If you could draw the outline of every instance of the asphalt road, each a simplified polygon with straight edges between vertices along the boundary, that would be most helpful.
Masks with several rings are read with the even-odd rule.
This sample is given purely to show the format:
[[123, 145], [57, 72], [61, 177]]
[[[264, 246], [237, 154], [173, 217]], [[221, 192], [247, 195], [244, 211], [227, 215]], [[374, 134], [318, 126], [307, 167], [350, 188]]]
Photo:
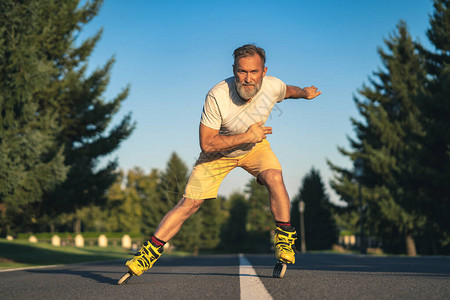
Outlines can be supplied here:
[[168, 299], [241, 299], [241, 289], [253, 289], [253, 286], [241, 286], [240, 279], [245, 275], [260, 281], [273, 299], [450, 299], [450, 257], [421, 257], [417, 258], [399, 257], [382, 257], [351, 255], [316, 254], [297, 255], [297, 264], [289, 267], [283, 279], [272, 278], [274, 259], [272, 255], [245, 255], [258, 276], [240, 274], [239, 255], [219, 255], [188, 257], [177, 257], [163, 256], [153, 269], [138, 277], [133, 277], [126, 285], [118, 286], [117, 281], [126, 270], [122, 261], [70, 265], [8, 272], [0, 272], [0, 298], [5, 299]]

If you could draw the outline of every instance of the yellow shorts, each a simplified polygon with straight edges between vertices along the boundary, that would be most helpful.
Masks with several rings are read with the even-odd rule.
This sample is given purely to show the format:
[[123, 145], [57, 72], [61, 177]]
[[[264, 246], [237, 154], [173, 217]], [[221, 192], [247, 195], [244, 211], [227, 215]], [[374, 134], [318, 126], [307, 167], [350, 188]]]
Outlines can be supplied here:
[[185, 190], [184, 197], [192, 199], [209, 199], [216, 198], [220, 184], [228, 173], [236, 167], [240, 167], [244, 169], [254, 176], [257, 177], [262, 171], [270, 169], [276, 169], [281, 170], [281, 165], [273, 152], [268, 141], [265, 138], [261, 143], [257, 143], [254, 148], [244, 155], [236, 157], [228, 157], [213, 155], [202, 153], [197, 161], [191, 174]]

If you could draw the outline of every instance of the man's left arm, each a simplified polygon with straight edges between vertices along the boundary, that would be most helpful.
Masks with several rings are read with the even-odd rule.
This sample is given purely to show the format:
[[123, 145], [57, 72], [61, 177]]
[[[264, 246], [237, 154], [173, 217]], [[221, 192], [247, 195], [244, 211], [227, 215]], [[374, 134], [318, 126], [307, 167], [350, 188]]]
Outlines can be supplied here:
[[297, 99], [302, 98], [310, 100], [316, 97], [321, 94], [321, 91], [318, 91], [318, 88], [314, 86], [301, 88], [296, 86], [286, 85], [286, 90], [285, 99], [291, 98], [292, 99]]

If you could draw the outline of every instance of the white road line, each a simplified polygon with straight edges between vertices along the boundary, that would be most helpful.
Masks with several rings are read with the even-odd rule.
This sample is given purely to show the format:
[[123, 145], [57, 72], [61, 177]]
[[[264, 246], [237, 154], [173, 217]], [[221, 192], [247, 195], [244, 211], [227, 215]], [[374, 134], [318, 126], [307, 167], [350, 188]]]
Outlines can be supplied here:
[[34, 269], [49, 268], [58, 266], [62, 266], [60, 265], [44, 265], [46, 266], [42, 266], [26, 267], [10, 269], [1, 269], [0, 272], [8, 272], [17, 271], [30, 270]]
[[240, 300], [250, 300], [254, 299], [263, 300], [271, 300], [273, 299], [266, 289], [257, 275], [254, 269], [251, 264], [243, 254], [239, 254], [240, 268], [239, 267], [240, 281]]
[[57, 267], [71, 266], [80, 265], [86, 265], [98, 263], [103, 263], [120, 261], [124, 261], [124, 259], [113, 259], [113, 260], [93, 261], [65, 264], [48, 265], [34, 266], [18, 268], [6, 269], [0, 269], [0, 272], [7, 272], [18, 271], [34, 269], [48, 268]]

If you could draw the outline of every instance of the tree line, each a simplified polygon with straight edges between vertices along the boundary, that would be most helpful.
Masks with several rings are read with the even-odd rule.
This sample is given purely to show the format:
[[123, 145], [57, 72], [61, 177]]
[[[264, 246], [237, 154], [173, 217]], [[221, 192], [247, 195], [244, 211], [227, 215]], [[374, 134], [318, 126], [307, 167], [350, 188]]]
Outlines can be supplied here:
[[[351, 119], [355, 133], [355, 138], [349, 138], [351, 149], [339, 148], [341, 154], [362, 165], [362, 175], [358, 178], [354, 169], [343, 168], [329, 161], [336, 178], [331, 182], [333, 188], [348, 205], [338, 210], [341, 220], [345, 221], [351, 231], [358, 232], [361, 225], [361, 218], [365, 218], [363, 233], [377, 238], [382, 248], [388, 253], [427, 254], [450, 254], [450, 9], [448, 0], [434, 0], [434, 12], [430, 16], [430, 26], [426, 34], [433, 49], [428, 49], [419, 42], [412, 39], [405, 22], [400, 21], [396, 29], [384, 42], [384, 46], [377, 49], [383, 65], [368, 80], [354, 98], [360, 117]], [[361, 193], [362, 205], [358, 204], [359, 190], [357, 184], [361, 184]]]
[[[79, 219], [81, 225], [80, 232], [123, 232], [148, 238], [154, 233], [161, 219], [182, 197], [189, 175], [189, 169], [176, 153], [172, 153], [164, 170], [153, 169], [147, 173], [138, 167], [126, 172], [120, 171], [117, 180], [108, 191], [106, 203], [100, 206], [93, 204], [71, 213], [59, 215], [56, 219], [58, 231], [70, 231]], [[272, 237], [275, 224], [269, 205], [269, 196], [266, 188], [251, 177], [242, 192], [234, 192], [228, 197], [222, 196], [204, 202], [199, 211], [186, 221], [179, 232], [170, 243], [178, 249], [196, 253], [200, 250], [218, 250], [236, 252], [270, 252], [272, 245]], [[292, 207], [292, 215], [294, 226], [298, 226], [298, 201], [303, 200], [307, 205], [305, 222], [308, 250], [329, 249], [337, 240], [338, 231], [331, 211], [332, 207], [326, 194], [324, 185], [318, 171], [312, 168], [310, 172], [304, 179], [302, 185]]]

